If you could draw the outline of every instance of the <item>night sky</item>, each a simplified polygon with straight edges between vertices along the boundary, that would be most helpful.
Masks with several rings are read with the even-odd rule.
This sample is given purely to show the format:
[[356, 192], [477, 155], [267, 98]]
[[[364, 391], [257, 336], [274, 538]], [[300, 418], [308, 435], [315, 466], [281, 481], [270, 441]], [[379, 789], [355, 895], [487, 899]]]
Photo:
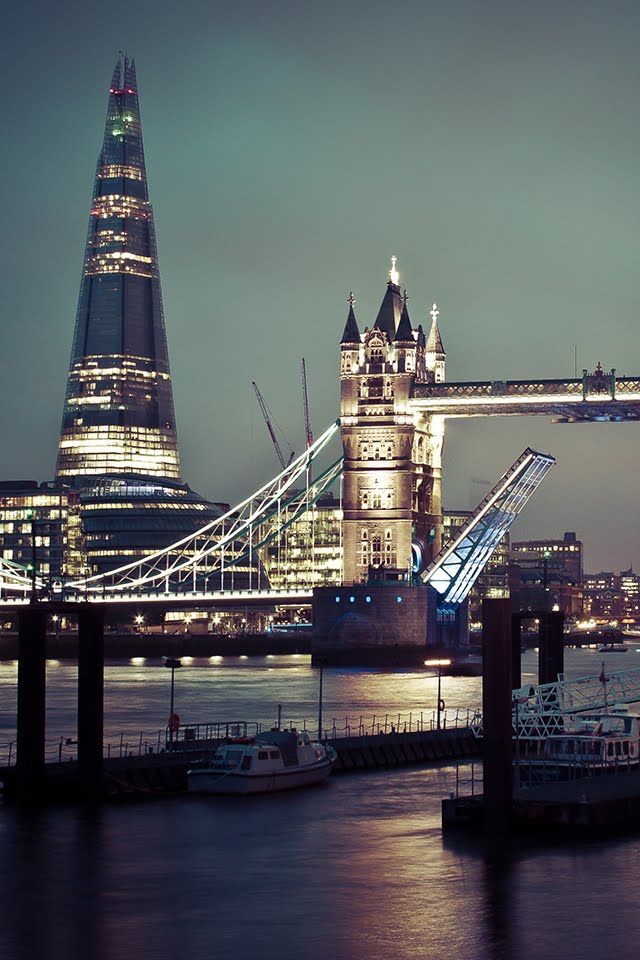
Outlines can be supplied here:
[[[150, 193], [154, 207], [183, 474], [192, 487], [214, 499], [235, 500], [275, 474], [277, 463], [250, 384], [255, 378], [296, 451], [304, 444], [299, 358], [307, 357], [313, 430], [319, 433], [338, 414], [338, 346], [352, 289], [360, 328], [372, 324], [385, 289], [389, 256], [395, 252], [415, 325], [437, 299], [449, 380], [571, 376], [577, 344], [578, 366], [640, 373], [640, 192], [639, 188], [640, 6], [637, 2], [325, 2], [196, 2], [24, 2], [3, 6], [3, 113], [0, 347], [0, 478], [52, 479], [96, 160], [101, 145], [109, 80], [119, 49], [136, 58]], [[552, 425], [537, 417], [448, 423], [445, 469], [445, 505], [469, 509], [527, 444], [555, 455], [559, 462], [513, 531], [519, 536], [558, 536], [572, 528], [585, 540], [587, 570], [639, 567], [640, 424]]]

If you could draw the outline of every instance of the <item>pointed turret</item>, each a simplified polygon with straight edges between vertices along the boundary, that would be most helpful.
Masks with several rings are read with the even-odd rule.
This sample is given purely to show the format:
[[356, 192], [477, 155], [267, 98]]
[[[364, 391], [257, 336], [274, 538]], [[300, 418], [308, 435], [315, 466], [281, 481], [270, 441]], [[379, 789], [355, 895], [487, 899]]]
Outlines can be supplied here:
[[343, 334], [341, 340], [341, 344], [360, 344], [360, 334], [353, 307], [355, 300], [351, 292], [349, 299], [349, 310]]
[[439, 311], [434, 301], [430, 314], [432, 319], [432, 323], [425, 347], [425, 356], [426, 366], [428, 370], [432, 371], [436, 382], [443, 382], [445, 377], [445, 364], [446, 356], [439, 329], [437, 319]]
[[121, 53], [112, 75], [102, 149], [98, 158], [58, 456], [56, 475], [60, 481], [83, 486], [94, 477], [109, 474], [132, 474], [180, 480], [179, 461], [152, 208], [148, 198], [147, 183], [134, 62]]
[[394, 339], [395, 342], [401, 342], [414, 344], [414, 340], [412, 328], [407, 307], [407, 303], [406, 290], [405, 292], [401, 316], [397, 328]]
[[430, 313], [432, 317], [432, 322], [429, 334], [426, 343], [426, 351], [443, 357], [447, 356], [442, 341], [437, 320], [438, 312], [435, 302]]
[[391, 268], [384, 297], [373, 327], [386, 333], [390, 341], [394, 338], [402, 312], [403, 303], [399, 283], [399, 275], [396, 268], [397, 260], [394, 254], [391, 259]]

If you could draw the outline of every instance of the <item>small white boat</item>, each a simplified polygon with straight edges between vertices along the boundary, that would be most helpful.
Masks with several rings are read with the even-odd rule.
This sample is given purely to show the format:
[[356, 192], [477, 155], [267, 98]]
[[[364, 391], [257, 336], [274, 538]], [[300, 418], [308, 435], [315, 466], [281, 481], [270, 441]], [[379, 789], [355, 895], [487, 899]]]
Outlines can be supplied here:
[[328, 777], [337, 757], [335, 750], [331, 747], [318, 742], [312, 742], [306, 732], [274, 730], [251, 738], [240, 738], [222, 743], [218, 748], [211, 762], [205, 766], [192, 768], [187, 771], [188, 791], [193, 793], [223, 795], [240, 795], [272, 792], [302, 787], [320, 783]]

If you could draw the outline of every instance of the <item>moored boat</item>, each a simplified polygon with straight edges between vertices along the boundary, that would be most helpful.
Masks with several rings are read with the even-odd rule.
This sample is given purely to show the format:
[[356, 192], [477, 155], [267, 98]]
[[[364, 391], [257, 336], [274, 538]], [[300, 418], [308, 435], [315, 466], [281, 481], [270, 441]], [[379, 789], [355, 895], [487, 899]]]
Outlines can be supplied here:
[[322, 782], [330, 775], [337, 753], [329, 746], [311, 740], [306, 732], [272, 730], [249, 738], [240, 738], [224, 742], [218, 747], [212, 761], [206, 765], [194, 767], [187, 772], [188, 792], [217, 795], [240, 795], [273, 792], [308, 786]]

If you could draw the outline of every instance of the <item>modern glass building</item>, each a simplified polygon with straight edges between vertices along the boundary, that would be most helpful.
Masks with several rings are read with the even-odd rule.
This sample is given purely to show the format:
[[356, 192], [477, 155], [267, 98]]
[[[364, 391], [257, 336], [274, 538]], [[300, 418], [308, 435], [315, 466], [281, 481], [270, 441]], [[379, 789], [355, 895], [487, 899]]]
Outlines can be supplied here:
[[121, 55], [114, 71], [110, 88], [103, 145], [98, 159], [56, 468], [56, 481], [81, 487], [95, 477], [107, 474], [147, 476], [180, 481], [180, 469], [152, 207], [149, 201], [134, 62]]
[[83, 563], [79, 500], [77, 492], [59, 488], [53, 484], [27, 480], [25, 481], [0, 481], [0, 556], [4, 559], [27, 567], [34, 561], [38, 576], [49, 583], [61, 576], [80, 576], [83, 572]]

